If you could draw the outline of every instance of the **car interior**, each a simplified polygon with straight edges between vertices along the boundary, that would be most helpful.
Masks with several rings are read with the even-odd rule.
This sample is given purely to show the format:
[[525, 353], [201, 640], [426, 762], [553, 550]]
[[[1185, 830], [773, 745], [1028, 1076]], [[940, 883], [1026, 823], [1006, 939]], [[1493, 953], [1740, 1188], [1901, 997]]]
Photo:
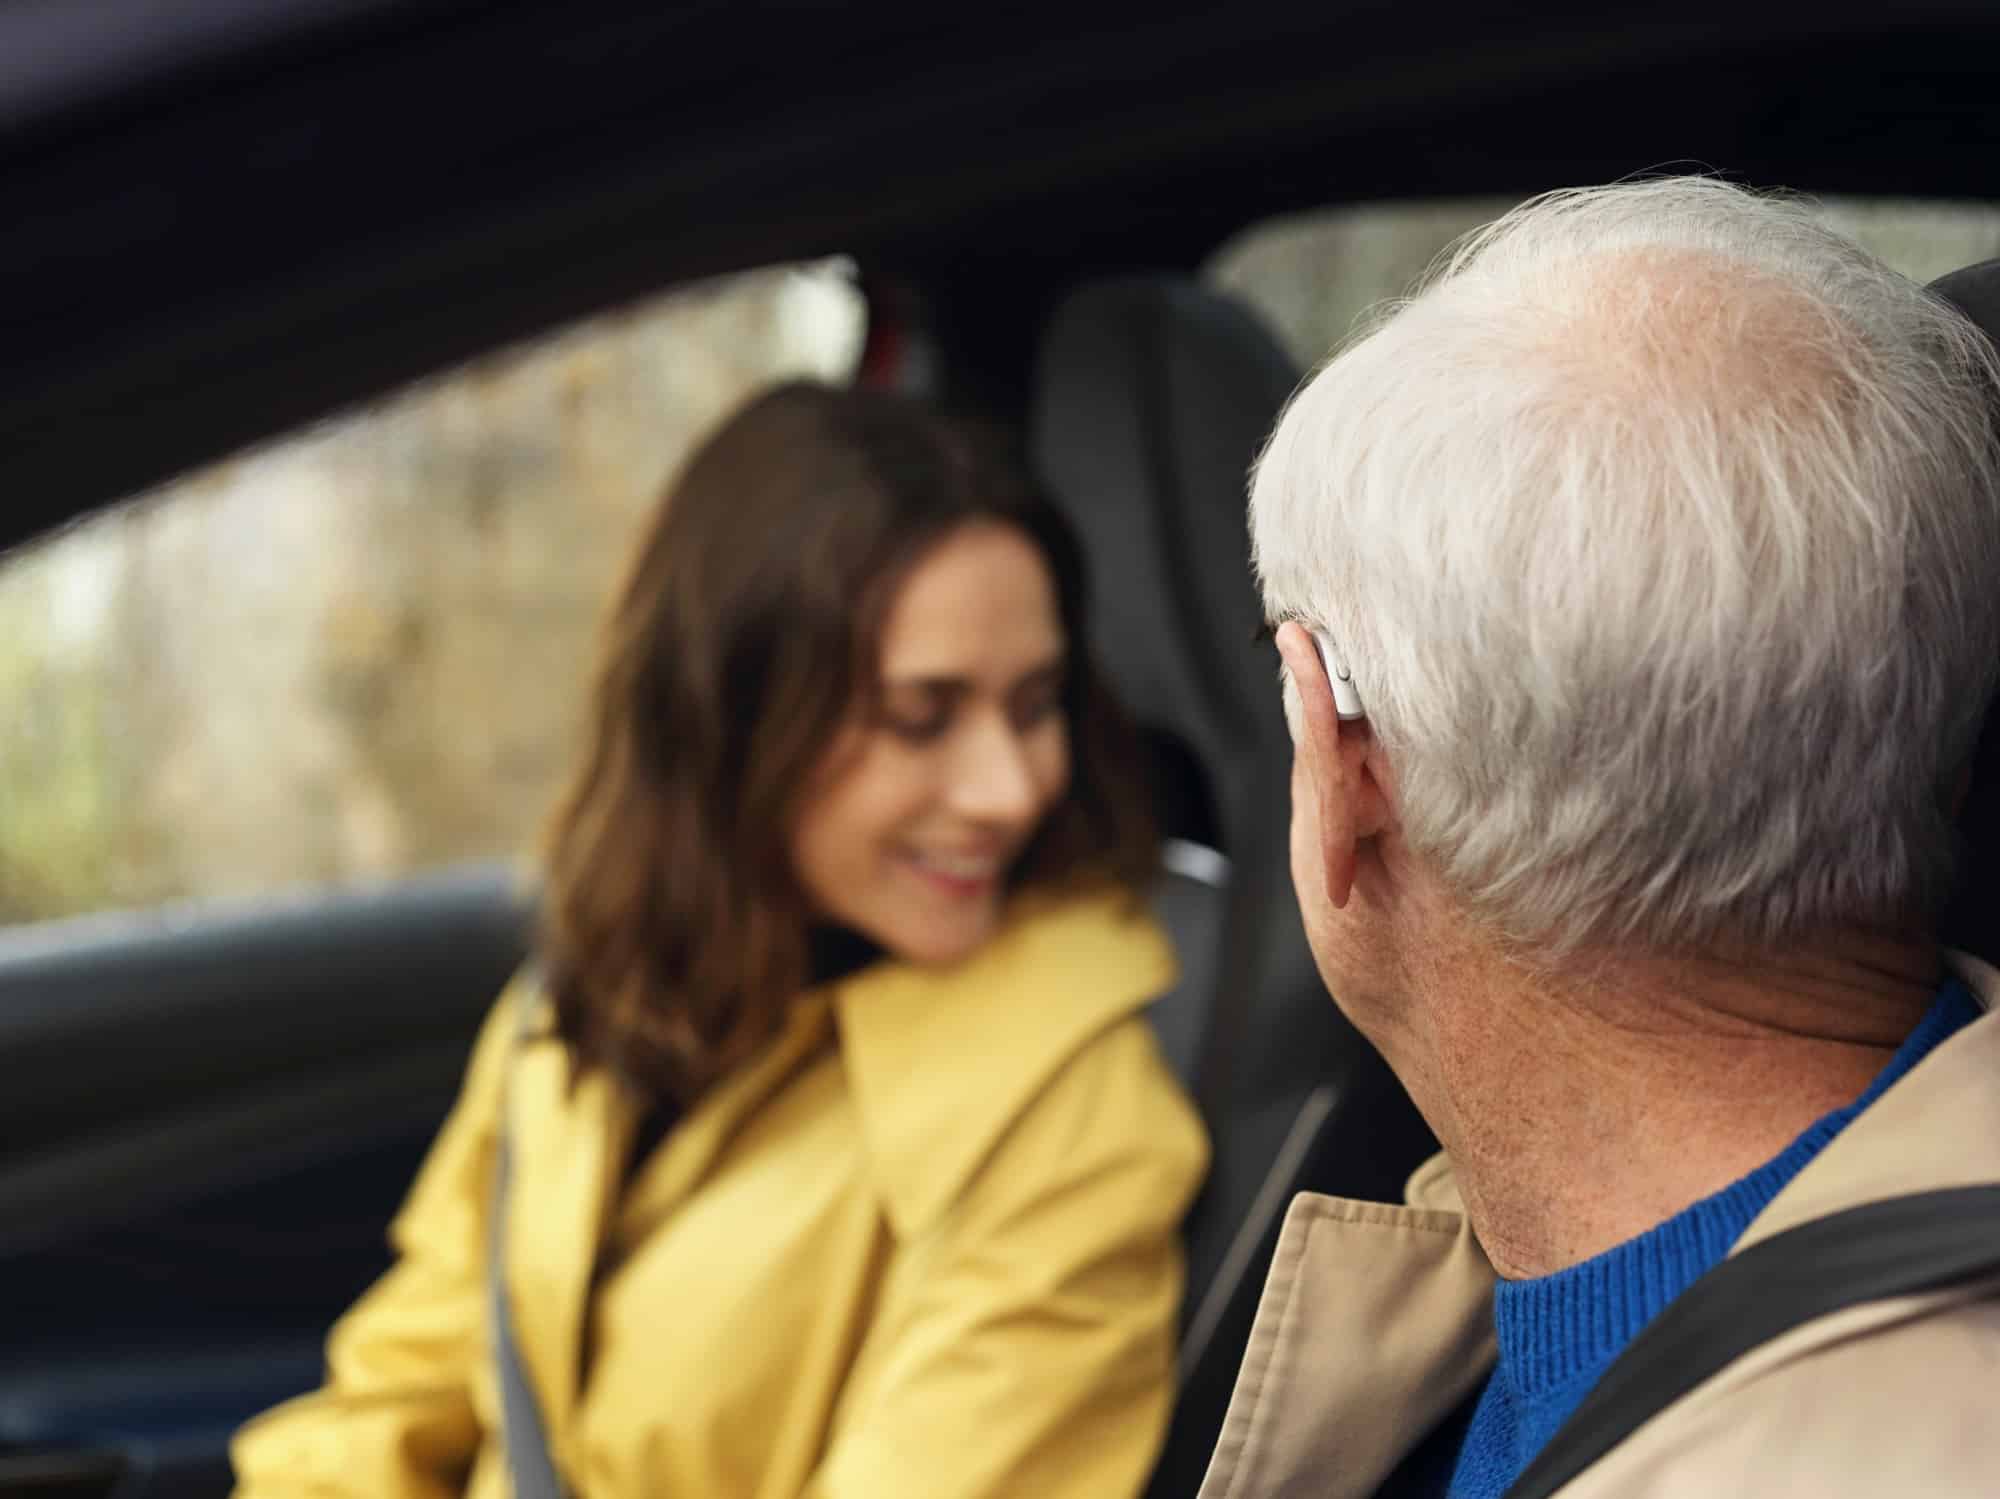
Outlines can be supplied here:
[[[1273, 213], [1373, 197], [1529, 190], [1690, 161], [1810, 189], [2000, 198], [2000, 105], [1976, 60], [2000, 42], [2000, 14], [1978, 4], [1682, 6], [1671, 21], [1548, 5], [1504, 22], [1459, 6], [1418, 21], [1388, 6], [1026, 7], [923, 25], [821, 8], [503, 4], [321, 0], [149, 7], [184, 24], [133, 26], [141, 0], [114, 0], [87, 26], [80, 6], [0, 11], [0, 112], [0, 199], [14, 208], [0, 246], [0, 547], [22, 541], [178, 472], [483, 351], [688, 278], [838, 250], [854, 255], [878, 315], [920, 306], [947, 393], [1013, 424], [1094, 561], [1096, 649], [1145, 731], [1166, 853], [1154, 904], [1182, 956], [1183, 980], [1151, 1010], [1165, 1053], [1197, 1099], [1215, 1142], [1212, 1174], [1189, 1219], [1179, 1403], [1151, 1493], [1192, 1494], [1222, 1419], [1286, 1203], [1300, 1189], [1390, 1200], [1434, 1143], [1406, 1097], [1320, 987], [1290, 894], [1285, 837], [1290, 752], [1243, 537], [1244, 474], [1303, 371], [1248, 309], [1195, 274], [1224, 236]], [[326, 1326], [388, 1262], [383, 1230], [453, 1095], [475, 1028], [531, 945], [534, 887], [524, 869], [482, 863], [364, 888], [0, 929], [0, 1494], [192, 1499], [228, 1491], [227, 1436], [244, 1418], [318, 1382]], [[1970, 855], [1947, 935], [1999, 957], [2000, 726], [1990, 722], [1962, 820]], [[1986, 327], [2000, 331], [2000, 266], [1988, 262], [1939, 286]], [[741, 11], [783, 10], [782, 48]]]

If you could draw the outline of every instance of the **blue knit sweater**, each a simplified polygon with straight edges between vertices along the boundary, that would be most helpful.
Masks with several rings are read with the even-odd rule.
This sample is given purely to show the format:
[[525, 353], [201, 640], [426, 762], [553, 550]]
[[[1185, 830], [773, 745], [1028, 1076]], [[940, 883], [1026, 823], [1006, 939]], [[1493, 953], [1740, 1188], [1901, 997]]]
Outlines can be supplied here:
[[1765, 1205], [1847, 1125], [1942, 1041], [1980, 1013], [1976, 999], [1954, 979], [1944, 985], [1930, 1010], [1879, 1076], [1854, 1103], [1821, 1117], [1776, 1157], [1726, 1188], [1645, 1233], [1588, 1260], [1545, 1277], [1499, 1283], [1494, 1306], [1500, 1358], [1480, 1397], [1449, 1482], [1448, 1499], [1499, 1499], [1630, 1341], [1672, 1300], [1721, 1260]]

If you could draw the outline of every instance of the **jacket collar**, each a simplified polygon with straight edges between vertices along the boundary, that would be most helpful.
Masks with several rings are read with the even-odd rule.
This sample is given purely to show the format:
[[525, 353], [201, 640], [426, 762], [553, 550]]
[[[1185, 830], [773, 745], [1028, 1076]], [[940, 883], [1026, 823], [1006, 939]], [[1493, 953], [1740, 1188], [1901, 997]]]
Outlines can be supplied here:
[[886, 960], [799, 996], [781, 1032], [760, 1056], [713, 1088], [620, 1192], [638, 1113], [631, 1099], [597, 1068], [572, 1082], [567, 1053], [547, 1038], [546, 1001], [537, 1000], [543, 1026], [510, 1056], [503, 1106], [514, 1123], [511, 1203], [535, 1202], [533, 1214], [510, 1207], [505, 1228], [508, 1282], [518, 1338], [557, 1449], [572, 1436], [588, 1296], [599, 1251], [621, 1256], [697, 1189], [762, 1105], [823, 1053], [837, 1022], [851, 1094], [892, 1227], [907, 1237], [944, 1211], [1021, 1108], [1096, 1032], [1139, 1009], [1173, 982], [1174, 960], [1166, 938], [1127, 895], [1108, 893], [1018, 896], [1000, 932], [967, 962], [940, 971]]
[[1412, 1177], [1412, 1195], [1420, 1205], [1403, 1207], [1305, 1193], [1294, 1199], [1287, 1216], [1201, 1499], [1358, 1499], [1373, 1493], [1417, 1440], [1468, 1396], [1495, 1358], [1491, 1303], [1494, 1274], [1472, 1234], [1440, 1156]]
[[1078, 894], [1017, 896], [999, 933], [966, 961], [946, 969], [926, 969], [900, 963], [878, 963], [833, 986], [833, 1003], [848, 1081], [874, 1176], [894, 1231], [904, 1238], [923, 1231], [954, 1201], [1016, 1116], [1093, 1036], [1140, 1009], [1170, 985], [1176, 970], [1171, 948], [1157, 927], [1123, 890]]
[[[1491, 1307], [1495, 1274], [1471, 1233], [1448, 1161], [1439, 1154], [1412, 1175], [1404, 1208], [1302, 1193], [1288, 1213], [1202, 1499], [1359, 1499], [1376, 1491], [1415, 1442], [1471, 1392], [1495, 1359]], [[1732, 1250], [1842, 1209], [1910, 1192], [2000, 1180], [2000, 972], [1976, 959], [1951, 953], [1950, 963], [1988, 1013], [1946, 1041], [1888, 1090], [1776, 1196]], [[1788, 1358], [1855, 1331], [1868, 1318], [1849, 1317], [1798, 1329], [1784, 1340]]]
[[[513, 1171], [506, 1234], [508, 1284], [524, 1366], [535, 1384], [547, 1432], [565, 1469], [578, 1460], [569, 1445], [574, 1439], [589, 1295], [604, 1256], [621, 1257], [699, 1186], [750, 1117], [822, 1048], [830, 1028], [827, 995], [809, 990], [793, 1007], [780, 1033], [758, 1057], [711, 1089], [628, 1183], [623, 1179], [640, 1112], [631, 1094], [597, 1067], [572, 1080], [569, 1055], [547, 1032], [515, 1050], [503, 1102], [512, 1119]], [[546, 999], [538, 1000], [546, 1023]]]

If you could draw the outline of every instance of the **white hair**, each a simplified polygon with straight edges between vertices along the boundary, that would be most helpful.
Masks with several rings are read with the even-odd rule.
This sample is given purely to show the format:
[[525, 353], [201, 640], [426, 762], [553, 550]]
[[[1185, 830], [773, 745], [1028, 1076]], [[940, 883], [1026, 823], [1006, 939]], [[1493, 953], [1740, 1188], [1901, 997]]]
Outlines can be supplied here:
[[1969, 758], [2000, 653], [2000, 470], [1992, 408], [2000, 371], [1983, 336], [1947, 305], [1822, 224], [1810, 206], [1695, 177], [1553, 193], [1523, 205], [1452, 250], [1414, 298], [1393, 306], [1296, 394], [1258, 464], [1250, 507], [1253, 553], [1269, 614], [1325, 628], [1344, 655], [1392, 774], [1404, 836], [1470, 914], [1509, 937], [1557, 952], [1609, 942], [1671, 951], [1733, 940], [1771, 946], [1849, 923], [1902, 920], [1939, 900], [1952, 864], [1948, 785]]

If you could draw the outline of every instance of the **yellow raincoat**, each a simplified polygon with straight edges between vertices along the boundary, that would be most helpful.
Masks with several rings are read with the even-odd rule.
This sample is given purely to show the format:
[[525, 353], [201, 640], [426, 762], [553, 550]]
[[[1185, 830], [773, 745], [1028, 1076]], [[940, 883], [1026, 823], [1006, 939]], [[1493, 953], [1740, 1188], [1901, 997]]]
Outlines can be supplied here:
[[802, 996], [777, 1043], [704, 1099], [620, 1190], [637, 1111], [600, 1073], [571, 1088], [565, 1050], [549, 1036], [515, 1042], [515, 1004], [504, 998], [480, 1037], [462, 1094], [392, 1230], [400, 1261], [334, 1328], [326, 1387], [252, 1422], [234, 1443], [240, 1499], [345, 1495], [387, 1499], [508, 1494], [485, 1290], [485, 1242], [504, 1069], [514, 1143], [505, 1242], [515, 1330], [558, 1468], [577, 1499], [926, 1499], [1002, 1495], [1118, 1499], [1143, 1485], [1169, 1413], [1180, 1268], [1176, 1229], [1206, 1164], [1202, 1128], [1157, 1052], [1142, 1006], [1172, 980], [1172, 954], [1156, 928], [1106, 895], [1020, 901], [993, 942], [947, 972], [886, 961]]

